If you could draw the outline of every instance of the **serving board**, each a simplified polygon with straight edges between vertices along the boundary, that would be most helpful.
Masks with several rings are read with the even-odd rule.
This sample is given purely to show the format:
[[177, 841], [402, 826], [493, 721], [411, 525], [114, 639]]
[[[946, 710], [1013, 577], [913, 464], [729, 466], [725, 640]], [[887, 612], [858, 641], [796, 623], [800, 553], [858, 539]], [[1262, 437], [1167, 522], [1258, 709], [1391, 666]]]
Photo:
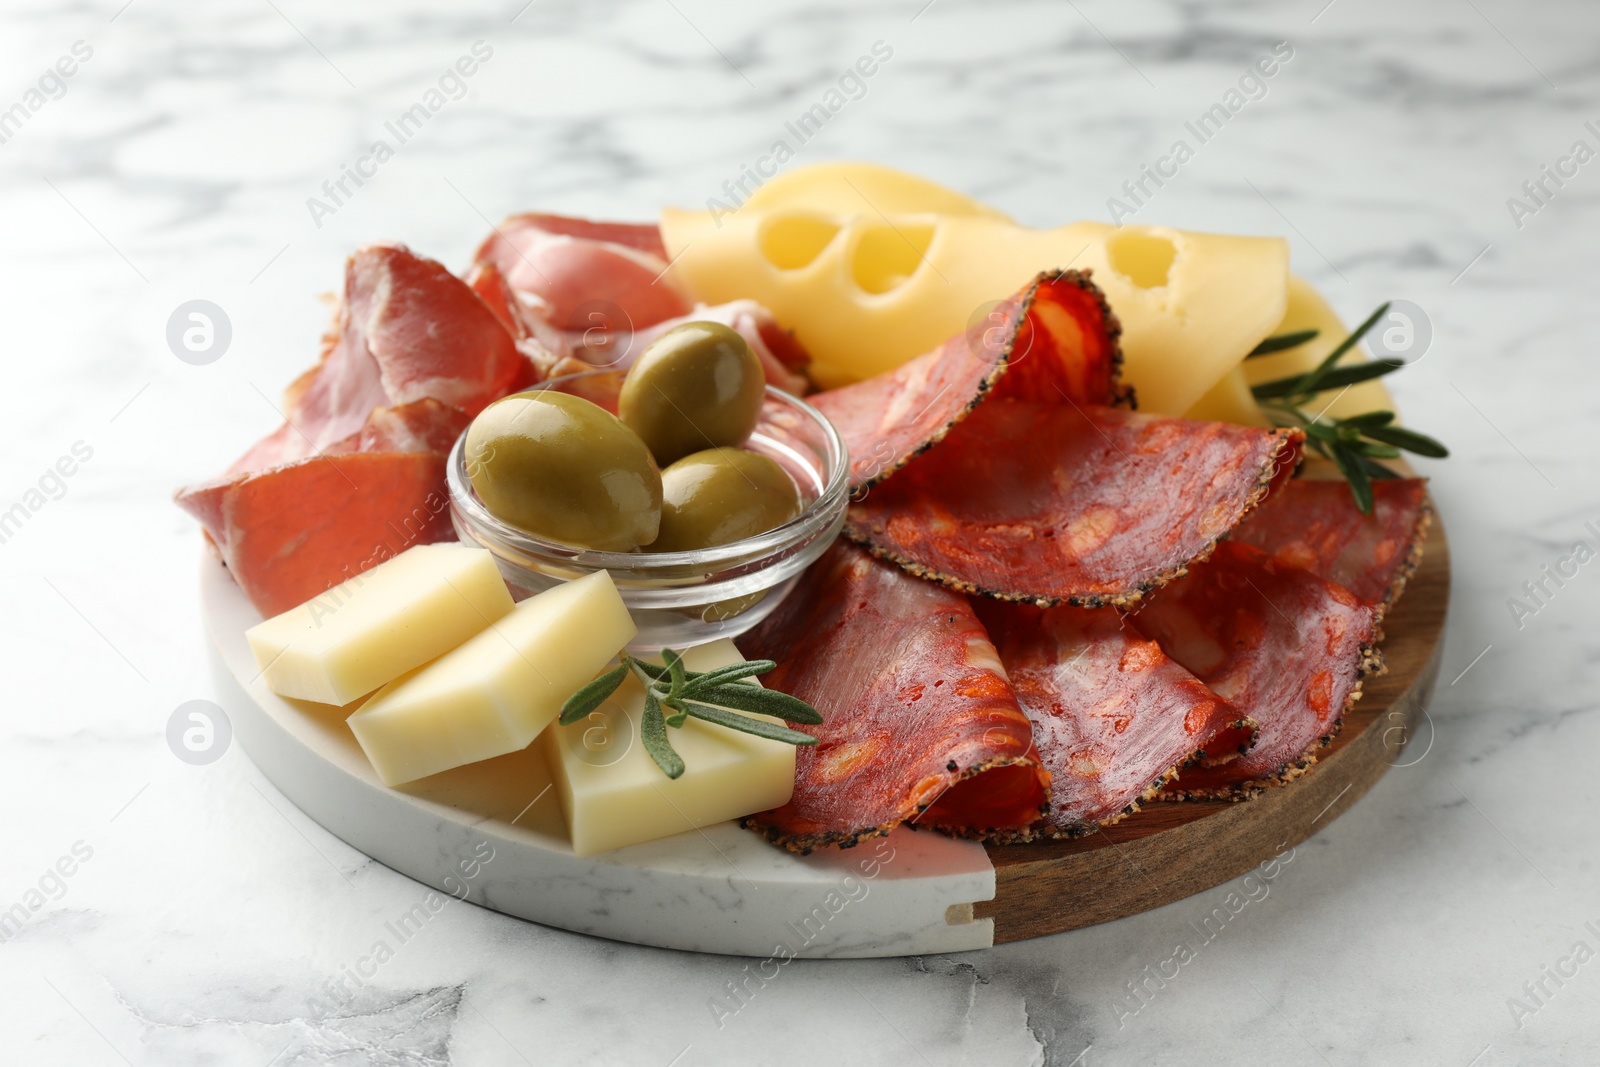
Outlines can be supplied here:
[[573, 856], [539, 746], [392, 789], [380, 784], [344, 720], [350, 710], [279, 698], [264, 685], [243, 635], [260, 617], [218, 563], [208, 555], [201, 567], [202, 601], [219, 695], [241, 745], [269, 780], [312, 819], [365, 854], [438, 890], [514, 916], [583, 933], [647, 945], [748, 956], [860, 957], [959, 952], [1104, 922], [1166, 904], [1232, 879], [1330, 824], [1396, 762], [1422, 715], [1437, 678], [1449, 588], [1449, 563], [1445, 533], [1436, 521], [1421, 565], [1385, 623], [1387, 674], [1371, 680], [1339, 736], [1305, 775], [1248, 803], [1158, 803], [1086, 839], [994, 847], [901, 828], [884, 841], [797, 857], [730, 823], [590, 857]]

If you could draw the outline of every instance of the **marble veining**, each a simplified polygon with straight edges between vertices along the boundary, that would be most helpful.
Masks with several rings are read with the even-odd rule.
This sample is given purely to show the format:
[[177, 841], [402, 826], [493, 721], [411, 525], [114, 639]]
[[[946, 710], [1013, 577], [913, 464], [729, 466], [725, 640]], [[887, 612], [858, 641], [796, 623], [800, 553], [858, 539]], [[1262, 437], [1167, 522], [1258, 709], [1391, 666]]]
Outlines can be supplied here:
[[[156, 0], [18, 0], [0, 13], [1, 111], [82, 40], [94, 55], [0, 147], [0, 280], [8, 345], [0, 512], [18, 502], [79, 441], [94, 455], [0, 544], [4, 712], [0, 905], [27, 914], [0, 946], [0, 1022], [9, 1061], [46, 1064], [955, 1063], [1040, 1064], [1291, 1062], [1491, 1065], [1595, 1060], [1600, 969], [1549, 979], [1580, 941], [1599, 951], [1592, 746], [1600, 745], [1600, 571], [1585, 567], [1519, 627], [1506, 602], [1600, 517], [1594, 291], [1600, 169], [1586, 165], [1530, 216], [1515, 218], [1507, 202], [1600, 119], [1600, 13], [1586, 1], [1132, 0], [731, 4], [722, 0], [497, 0], [173, 5]], [[522, 209], [649, 219], [664, 202], [701, 206], [874, 40], [895, 57], [794, 161], [865, 157], [929, 174], [1037, 226], [1092, 216], [1260, 51], [1286, 40], [1296, 58], [1136, 216], [1177, 226], [1286, 235], [1295, 262], [1352, 322], [1389, 296], [1416, 301], [1433, 321], [1433, 348], [1393, 385], [1406, 419], [1445, 438], [1454, 458], [1425, 466], [1452, 542], [1454, 601], [1429, 750], [1300, 847], [1292, 864], [1171, 977], [1161, 965], [1238, 884], [1102, 927], [976, 952], [874, 960], [792, 960], [756, 984], [762, 961], [620, 944], [449, 902], [374, 967], [372, 946], [427, 890], [320, 829], [234, 748], [205, 767], [179, 762], [165, 741], [168, 718], [183, 701], [215, 698], [195, 587], [196, 529], [167, 499], [174, 486], [212, 474], [278, 421], [269, 400], [313, 359], [344, 255], [364, 240], [401, 239], [459, 269], [491, 220]], [[495, 54], [468, 88], [320, 227], [306, 204], [455, 58], [481, 39]], [[164, 343], [171, 310], [199, 297], [227, 310], [233, 345], [209, 367], [180, 363]], [[726, 880], [694, 889], [713, 907], [739, 899]], [[326, 993], [358, 968], [374, 971], [331, 1008]], [[472, 892], [496, 895], [492, 862]], [[597, 920], [620, 901], [596, 893]]]

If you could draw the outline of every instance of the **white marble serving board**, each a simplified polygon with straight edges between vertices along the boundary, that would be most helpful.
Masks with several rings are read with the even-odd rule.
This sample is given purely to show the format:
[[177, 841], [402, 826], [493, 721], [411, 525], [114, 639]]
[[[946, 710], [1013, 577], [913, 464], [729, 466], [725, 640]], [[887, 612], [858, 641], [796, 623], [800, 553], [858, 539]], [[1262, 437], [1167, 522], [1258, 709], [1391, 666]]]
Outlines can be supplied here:
[[972, 918], [972, 903], [994, 897], [994, 870], [980, 844], [905, 830], [850, 850], [824, 850], [802, 858], [730, 822], [589, 857], [574, 856], [540, 746], [447, 772], [395, 789], [381, 784], [344, 720], [350, 710], [278, 697], [267, 688], [245, 639], [245, 630], [262, 618], [221, 565], [207, 554], [201, 568], [201, 595], [218, 691], [238, 740], [264, 774], [308, 816], [361, 852], [441, 892], [514, 916], [570, 930], [638, 944], [757, 957], [872, 957], [964, 951], [993, 945], [993, 920]]

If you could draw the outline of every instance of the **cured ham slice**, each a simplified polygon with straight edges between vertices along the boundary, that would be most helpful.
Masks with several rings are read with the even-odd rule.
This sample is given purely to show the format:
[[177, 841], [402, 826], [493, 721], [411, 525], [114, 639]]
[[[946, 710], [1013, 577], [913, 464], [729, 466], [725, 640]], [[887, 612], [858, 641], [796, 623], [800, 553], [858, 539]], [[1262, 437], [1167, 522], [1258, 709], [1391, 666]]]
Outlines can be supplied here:
[[[375, 245], [359, 250], [347, 263], [344, 298], [320, 363], [290, 386], [284, 425], [249, 450], [222, 478], [179, 491], [175, 501], [200, 520], [211, 543], [256, 607], [268, 616], [288, 609], [412, 545], [451, 538], [443, 457], [474, 415], [496, 398], [532, 382], [537, 375], [494, 308], [442, 266], [396, 245]], [[494, 278], [481, 283], [492, 297]]]
[[462, 410], [433, 399], [423, 399], [395, 408], [379, 408], [374, 410], [361, 430], [324, 450], [324, 455], [352, 452], [432, 452], [441, 455], [448, 453], [455, 441], [471, 422], [471, 418]]
[[431, 398], [473, 416], [491, 401], [534, 380], [532, 370], [495, 314], [468, 286], [435, 261], [414, 254], [400, 245], [371, 245], [356, 252], [347, 262], [343, 300], [320, 364], [291, 387], [285, 423], [231, 466], [230, 473], [243, 473], [314, 455], [363, 430], [373, 410]]
[[1118, 408], [993, 399], [982, 404], [940, 444], [850, 508], [846, 535], [913, 572], [962, 591], [1046, 606], [1063, 603], [1079, 606], [1131, 605], [1149, 590], [1183, 574], [1298, 462], [1299, 431], [1275, 430], [1141, 415]]
[[598, 221], [545, 213], [522, 213], [512, 217], [502, 224], [499, 235], [510, 238], [525, 231], [536, 230], [542, 233], [622, 246], [647, 254], [663, 261], [668, 258], [658, 224], [653, 222], [637, 223]]
[[474, 254], [477, 262], [494, 264], [517, 293], [535, 295], [545, 306], [550, 323], [560, 330], [581, 331], [597, 326], [609, 330], [637, 330], [689, 312], [693, 303], [665, 274], [668, 264], [655, 224], [605, 223], [540, 214], [523, 214], [506, 219]]
[[262, 614], [269, 617], [296, 606], [414, 545], [452, 537], [442, 455], [425, 452], [405, 453], [385, 452], [313, 457], [283, 466], [191, 487], [180, 492], [177, 502], [201, 521], [233, 577]]
[[478, 250], [471, 284], [507, 326], [544, 377], [575, 373], [594, 367], [624, 369], [661, 332], [686, 321], [718, 321], [742, 334], [764, 366], [768, 383], [801, 396], [810, 385], [803, 372], [810, 359], [790, 332], [781, 328], [768, 310], [752, 300], [739, 300], [720, 305], [696, 305], [661, 274], [667, 265], [658, 230], [653, 224], [608, 223], [529, 213], [506, 220]]
[[1007, 377], [1015, 376], [1001, 394], [1022, 399], [1093, 405], [1110, 404], [1121, 397], [1114, 380], [1120, 357], [1115, 341], [1121, 329], [1085, 272], [1044, 273], [1025, 289], [997, 305], [986, 318], [938, 348], [875, 378], [819, 394], [811, 400], [840, 430], [852, 457], [851, 480], [856, 489], [877, 484], [941, 440]]
[[519, 307], [516, 295], [500, 269], [493, 262], [481, 262], [474, 265], [466, 280], [467, 284], [497, 319], [514, 340], [520, 341], [527, 337], [529, 332]]
[[1251, 545], [1223, 542], [1209, 559], [1195, 565], [1187, 576], [1154, 595], [1129, 621], [1218, 695], [1258, 723], [1256, 745], [1227, 764], [1184, 770], [1166, 791], [1175, 796], [1222, 796], [1295, 777], [1316, 760], [1314, 753], [1339, 730], [1342, 715], [1359, 696], [1362, 676], [1380, 669], [1381, 662], [1372, 647], [1376, 612], [1346, 589], [1298, 567], [1283, 564]]
[[974, 604], [998, 650], [1020, 704], [1032, 724], [1035, 755], [1051, 774], [1049, 832], [1062, 835], [1084, 834], [1132, 813], [1173, 777], [1180, 766], [1197, 761], [1205, 748], [1247, 745], [1252, 732], [1236, 710], [1169, 657], [1152, 641], [1125, 625], [1116, 610], [1063, 607], [1043, 609], [982, 599]]
[[1231, 539], [1259, 547], [1281, 563], [1300, 567], [1346, 588], [1382, 613], [1397, 599], [1420, 560], [1432, 512], [1423, 478], [1375, 480], [1372, 484], [1374, 503], [1372, 513], [1362, 515], [1344, 481], [1296, 479], [1286, 484], [1232, 532]]
[[567, 335], [549, 324], [545, 316], [544, 305], [532, 296], [519, 296], [511, 287], [498, 267], [490, 262], [481, 262], [474, 266], [467, 279], [468, 284], [512, 336], [518, 349], [532, 366], [529, 385], [561, 372], [557, 369], [570, 358], [570, 343]]
[[812, 703], [826, 720], [812, 731], [820, 744], [798, 750], [794, 796], [785, 806], [750, 817], [745, 823], [788, 849], [803, 853], [823, 845], [851, 846], [907, 821], [957, 834], [1024, 838], [1043, 813], [1049, 777], [1030, 756], [1031, 730], [984, 629], [963, 597], [880, 562], [841, 541], [810, 569], [783, 605], [737, 644], [748, 658], [773, 658], [780, 664], [761, 683]]

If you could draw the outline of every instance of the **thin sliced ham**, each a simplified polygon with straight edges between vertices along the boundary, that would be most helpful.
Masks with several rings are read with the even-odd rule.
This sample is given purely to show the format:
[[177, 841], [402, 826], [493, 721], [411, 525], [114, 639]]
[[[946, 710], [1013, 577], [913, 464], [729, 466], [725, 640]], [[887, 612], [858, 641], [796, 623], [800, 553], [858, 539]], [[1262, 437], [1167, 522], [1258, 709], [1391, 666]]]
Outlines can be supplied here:
[[343, 299], [319, 365], [292, 386], [283, 425], [231, 466], [230, 473], [244, 473], [314, 455], [361, 431], [374, 410], [431, 398], [473, 416], [493, 400], [533, 381], [534, 373], [493, 311], [465, 284], [438, 263], [398, 245], [372, 245], [357, 251], [347, 262]]
[[235, 580], [263, 615], [270, 617], [302, 603], [412, 546], [452, 538], [443, 456], [430, 452], [379, 452], [318, 456], [262, 471], [227, 477], [181, 491], [177, 502], [200, 521]]
[[549, 324], [546, 307], [534, 296], [515, 292], [498, 267], [491, 262], [481, 262], [474, 265], [467, 278], [468, 284], [512, 336], [519, 350], [531, 365], [530, 384], [561, 373], [560, 367], [571, 358], [571, 342], [568, 335]]
[[819, 737], [819, 745], [798, 750], [794, 797], [784, 807], [750, 817], [745, 823], [785, 847], [803, 853], [823, 845], [849, 846], [908, 822], [957, 834], [1023, 838], [1042, 815], [1050, 778], [1030, 755], [1030, 728], [985, 631], [963, 597], [880, 562], [841, 541], [810, 569], [777, 611], [737, 643], [747, 658], [774, 658], [779, 666], [761, 679], [763, 684], [806, 700], [822, 712], [824, 724], [805, 728]]
[[1158, 644], [1125, 625], [1116, 610], [1063, 607], [1044, 609], [980, 599], [973, 604], [996, 647], [1022, 708], [1032, 724], [1034, 753], [1051, 775], [1050, 808], [1046, 823], [1052, 835], [1086, 834], [1136, 811], [1185, 765], [1197, 762], [1207, 748], [1248, 746], [1252, 730], [1236, 710], [1163, 652]]
[[693, 303], [665, 274], [668, 264], [655, 224], [604, 223], [544, 214], [521, 214], [507, 219], [485, 240], [474, 255], [477, 262], [494, 264], [517, 293], [535, 295], [544, 305], [550, 324], [564, 331], [582, 331], [598, 325], [606, 329], [638, 330], [690, 312]]
[[175, 502], [196, 517], [237, 583], [265, 615], [280, 613], [412, 545], [452, 538], [443, 457], [474, 415], [493, 400], [533, 381], [538, 375], [493, 307], [443, 267], [398, 245], [376, 245], [359, 250], [347, 263], [344, 297], [320, 363], [290, 386], [283, 426], [253, 447], [220, 478], [180, 490]]
[[671, 327], [690, 321], [717, 321], [741, 333], [762, 363], [768, 383], [800, 396], [810, 389], [804, 371], [810, 359], [791, 332], [783, 329], [768, 310], [751, 299], [716, 305], [695, 304], [662, 274], [667, 266], [657, 227], [651, 224], [610, 223], [528, 213], [507, 219], [478, 249], [471, 284], [518, 338], [519, 345], [546, 378], [597, 368], [626, 369], [651, 341]]
[[1374, 480], [1372, 484], [1374, 504], [1371, 514], [1360, 512], [1345, 481], [1298, 479], [1291, 480], [1232, 532], [1231, 539], [1260, 548], [1281, 563], [1300, 567], [1346, 588], [1382, 613], [1398, 598], [1420, 560], [1432, 514], [1424, 478]]
[[360, 431], [326, 448], [323, 455], [353, 452], [429, 452], [445, 456], [472, 420], [460, 409], [431, 398], [425, 398], [394, 408], [378, 408], [371, 412], [366, 423]]
[[914, 573], [962, 591], [1041, 605], [1130, 606], [1150, 590], [1182, 575], [1190, 562], [1203, 557], [1298, 461], [1299, 432], [1147, 416], [1117, 408], [992, 399], [982, 404], [935, 447], [850, 507], [846, 535]]
[[1259, 726], [1255, 745], [1240, 757], [1218, 766], [1185, 769], [1164, 793], [1174, 796], [1226, 796], [1295, 777], [1315, 761], [1315, 752], [1337, 734], [1343, 714], [1360, 695], [1362, 677], [1382, 668], [1374, 648], [1375, 611], [1351, 592], [1298, 567], [1279, 562], [1253, 546], [1230, 541], [1220, 544], [1208, 560], [1195, 564], [1188, 575], [1152, 596], [1130, 621], [1141, 632], [1157, 641], [1166, 653]]

